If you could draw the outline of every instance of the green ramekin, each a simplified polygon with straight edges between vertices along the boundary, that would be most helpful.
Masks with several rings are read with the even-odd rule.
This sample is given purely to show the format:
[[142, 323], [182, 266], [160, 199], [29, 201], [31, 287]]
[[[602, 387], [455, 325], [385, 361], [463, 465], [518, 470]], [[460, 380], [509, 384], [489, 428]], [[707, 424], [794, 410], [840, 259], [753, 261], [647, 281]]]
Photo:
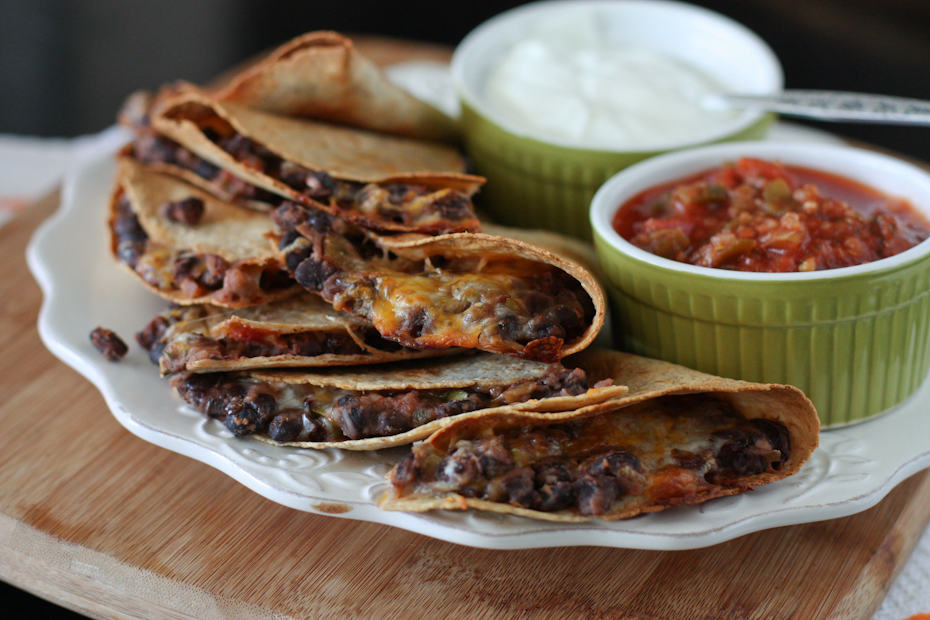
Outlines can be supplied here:
[[461, 124], [466, 150], [476, 172], [488, 179], [477, 198], [478, 205], [496, 221], [517, 227], [542, 228], [591, 240], [587, 209], [597, 188], [619, 170], [654, 155], [701, 144], [763, 138], [775, 117], [754, 111], [745, 111], [730, 123], [693, 141], [659, 144], [648, 150], [605, 150], [553, 139], [507, 121], [490, 106], [483, 95], [487, 74], [508, 48], [532, 32], [537, 24], [556, 19], [571, 22], [581, 14], [592, 15], [616, 43], [662, 52], [687, 61], [735, 92], [772, 93], [782, 89], [782, 70], [774, 54], [760, 38], [737, 22], [697, 6], [660, 0], [542, 2], [525, 5], [498, 15], [472, 31], [457, 48], [452, 61], [452, 79], [462, 105]]
[[709, 373], [755, 381], [792, 384], [802, 389], [815, 404], [824, 427], [839, 426], [867, 419], [894, 407], [913, 393], [926, 378], [930, 367], [930, 239], [903, 253], [860, 266], [806, 273], [754, 274], [686, 265], [652, 255], [623, 240], [609, 225], [618, 206], [643, 189], [715, 167], [743, 156], [760, 157], [840, 174], [907, 200], [930, 219], [930, 173], [885, 155], [845, 146], [749, 142], [705, 147], [667, 155], [633, 166], [612, 178], [597, 192], [590, 209], [596, 251], [603, 267], [612, 304], [614, 339], [620, 348], [692, 367]]

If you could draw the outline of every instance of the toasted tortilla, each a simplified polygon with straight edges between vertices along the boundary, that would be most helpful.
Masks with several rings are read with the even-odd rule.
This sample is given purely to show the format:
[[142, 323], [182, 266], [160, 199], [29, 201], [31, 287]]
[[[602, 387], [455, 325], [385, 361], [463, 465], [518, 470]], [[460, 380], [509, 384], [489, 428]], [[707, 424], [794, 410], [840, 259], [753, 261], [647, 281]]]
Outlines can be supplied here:
[[[421, 351], [403, 348], [378, 338], [372, 327], [361, 320], [346, 313], [336, 311], [317, 296], [304, 293], [278, 301], [236, 310], [231, 310], [209, 305], [199, 305], [169, 310], [154, 320], [160, 322], [164, 331], [157, 344], [158, 363], [162, 376], [175, 372], [213, 372], [258, 369], [357, 365], [396, 361], [448, 354], [455, 351]], [[302, 347], [301, 342], [310, 342]]]
[[[630, 388], [627, 393], [599, 408], [542, 415], [525, 411], [492, 412], [455, 421], [430, 436], [422, 445], [443, 455], [458, 441], [499, 434], [511, 429], [538, 427], [544, 431], [547, 426], [568, 422], [585, 422], [597, 416], [619, 415], [625, 411], [634, 411], [639, 415], [649, 417], [649, 404], [674, 395], [703, 395], [724, 401], [746, 419], [762, 418], [784, 425], [790, 437], [790, 454], [776, 470], [746, 476], [722, 486], [702, 490], [686, 500], [668, 503], [622, 502], [606, 513], [596, 517], [582, 514], [574, 507], [549, 512], [447, 492], [422, 488], [403, 492], [394, 487], [380, 500], [383, 509], [419, 512], [441, 509], [459, 510], [476, 509], [553, 521], [570, 522], [625, 519], [639, 514], [659, 511], [672, 505], [695, 504], [717, 497], [732, 495], [794, 474], [807, 461], [818, 444], [819, 422], [813, 405], [801, 391], [791, 386], [753, 383], [708, 375], [678, 365], [613, 351], [591, 350], [569, 360], [586, 370], [591, 378], [606, 376]], [[644, 427], [655, 433], [662, 430], [645, 419]], [[398, 466], [389, 474], [389, 478], [398, 472]], [[636, 444], [630, 443], [630, 450], [635, 452]]]
[[526, 243], [546, 250], [555, 255], [578, 264], [594, 275], [598, 281], [603, 281], [598, 259], [592, 245], [581, 241], [575, 238], [544, 230], [509, 227], [485, 221], [481, 222], [481, 232], [489, 235], [505, 237]]
[[[476, 233], [458, 233], [434, 236], [414, 235], [366, 236], [381, 254], [366, 258], [358, 243], [327, 229], [315, 228], [291, 207], [283, 207], [274, 215], [287, 236], [296, 231], [301, 235], [282, 248], [285, 264], [300, 285], [319, 294], [337, 309], [348, 311], [369, 321], [383, 337], [411, 348], [437, 348], [460, 347], [550, 362], [584, 349], [593, 341], [605, 322], [606, 300], [600, 285], [588, 270], [545, 249], [512, 238]], [[535, 304], [547, 304], [542, 308], [532, 309], [529, 297], [536, 296]], [[568, 318], [559, 318], [558, 311], [568, 309], [571, 304]], [[552, 289], [544, 291], [541, 282], [548, 282]], [[537, 318], [537, 330], [529, 323]]]
[[[342, 392], [318, 398], [313, 397], [314, 406], [323, 406], [327, 399], [336, 399], [340, 396], [377, 393], [394, 395], [412, 391], [450, 394], [449, 399], [456, 400], [465, 397], [464, 390], [477, 389], [487, 392], [496, 388], [500, 391], [520, 382], [534, 382], [547, 376], [559, 366], [489, 354], [479, 354], [425, 361], [420, 360], [356, 367], [352, 369], [339, 368], [304, 370], [255, 370], [241, 373], [198, 375], [196, 381], [230, 381], [241, 387], [222, 388], [208, 398], [200, 397], [200, 402], [215, 403], [225, 396], [254, 392], [276, 394], [275, 412], [280, 412], [289, 407], [301, 407], [303, 392], [297, 397], [286, 392], [289, 386], [299, 390], [323, 388]], [[252, 437], [270, 443], [295, 447], [319, 449], [336, 447], [349, 450], [373, 450], [408, 444], [450, 424], [454, 421], [497, 412], [522, 411], [587, 411], [619, 397], [628, 392], [625, 386], [607, 385], [600, 387], [590, 387], [580, 394], [568, 395], [557, 392], [547, 397], [530, 399], [437, 418], [404, 431], [382, 436], [324, 441], [273, 441], [259, 428]], [[183, 396], [184, 375], [173, 379]], [[393, 411], [388, 406], [382, 411]]]
[[[209, 138], [205, 130], [242, 135], [287, 162], [311, 171], [324, 172], [336, 181], [383, 185], [404, 184], [424, 186], [434, 191], [445, 190], [457, 192], [467, 200], [484, 182], [483, 178], [463, 173], [464, 161], [456, 150], [444, 145], [376, 133], [314, 121], [274, 115], [233, 103], [217, 101], [191, 85], [180, 84], [166, 90], [153, 105], [149, 119], [152, 129], [237, 178], [264, 190], [293, 201], [320, 209], [377, 230], [426, 232], [477, 229], [478, 223], [472, 212], [460, 222], [429, 223], [423, 226], [408, 223], [315, 199], [244, 161], [240, 161]], [[187, 171], [186, 178], [197, 176]]]
[[[300, 289], [290, 284], [267, 291], [257, 286], [246, 294], [236, 293], [236, 279], [255, 280], [265, 274], [280, 274], [282, 270], [271, 236], [273, 225], [267, 215], [226, 203], [176, 178], [150, 170], [130, 159], [120, 158], [115, 190], [111, 199], [109, 226], [111, 234], [111, 251], [118, 261], [145, 284], [153, 292], [173, 302], [181, 304], [212, 303], [228, 307], [241, 307], [263, 303], [295, 294]], [[221, 289], [212, 291], [183, 291], [172, 283], [171, 273], [173, 260], [182, 253], [197, 255], [213, 255], [221, 258], [229, 264]], [[151, 266], [149, 279], [120, 259], [120, 240], [115, 227], [118, 216], [118, 205], [123, 198], [127, 199], [131, 210], [148, 239], [146, 252], [139, 260]], [[195, 197], [204, 203], [203, 215], [194, 226], [169, 219], [163, 212], [163, 204]], [[241, 280], [237, 289], [242, 291]]]
[[235, 74], [212, 92], [217, 99], [242, 105], [276, 114], [325, 120], [393, 134], [426, 139], [452, 139], [457, 134], [455, 122], [443, 113], [413, 96], [390, 81], [376, 65], [356, 50], [351, 40], [335, 32], [317, 31], [304, 34], [278, 47], [258, 62]]

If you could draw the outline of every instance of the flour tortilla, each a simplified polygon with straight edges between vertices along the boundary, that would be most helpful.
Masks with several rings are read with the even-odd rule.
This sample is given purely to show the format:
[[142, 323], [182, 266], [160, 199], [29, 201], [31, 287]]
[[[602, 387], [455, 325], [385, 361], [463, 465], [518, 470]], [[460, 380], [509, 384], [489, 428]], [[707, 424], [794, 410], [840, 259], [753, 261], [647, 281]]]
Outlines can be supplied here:
[[[116, 257], [118, 241], [112, 230], [118, 200], [125, 195], [151, 243], [166, 249], [177, 251], [183, 250], [196, 254], [214, 254], [248, 273], [257, 273], [265, 269], [281, 269], [277, 251], [271, 237], [274, 227], [267, 215], [218, 200], [211, 195], [174, 177], [156, 172], [129, 158], [120, 158], [115, 191], [111, 200], [111, 251]], [[266, 292], [259, 292], [253, 297], [235, 302], [224, 301], [226, 285], [220, 290], [197, 297], [190, 297], [179, 289], [157, 286], [141, 278], [138, 272], [121, 263], [153, 292], [175, 303], [188, 304], [210, 302], [231, 307], [260, 304], [275, 299], [281, 299], [299, 292], [299, 287], [293, 286]], [[169, 220], [162, 214], [161, 207], [164, 203], [182, 200], [191, 197], [199, 198], [204, 204], [204, 214], [198, 224], [192, 226]]]
[[[232, 103], [215, 101], [195, 87], [181, 84], [174, 87], [158, 98], [151, 111], [151, 126], [159, 133], [177, 142], [197, 155], [246, 182], [293, 201], [337, 214], [330, 205], [311, 199], [281, 181], [239, 161], [208, 138], [202, 129], [219, 126], [229, 127], [273, 152], [284, 160], [314, 171], [322, 171], [339, 180], [367, 183], [404, 183], [424, 185], [434, 189], [450, 188], [471, 197], [484, 182], [483, 178], [463, 173], [464, 161], [456, 150], [445, 145], [374, 133], [352, 128], [303, 119], [273, 115]], [[402, 224], [379, 220], [379, 227], [396, 231], [416, 230]], [[203, 187], [205, 180], [195, 181], [193, 172], [176, 172]], [[364, 222], [363, 214], [350, 210], [341, 212], [342, 217], [355, 215]], [[176, 170], [177, 166], [163, 164]]]
[[[485, 388], [509, 385], [520, 381], [541, 378], [549, 368], [549, 364], [482, 353], [427, 361], [420, 360], [347, 368], [330, 368], [291, 370], [254, 370], [247, 373], [250, 377], [279, 385], [290, 384], [337, 388], [356, 391], [448, 390], [479, 386]], [[426, 437], [458, 420], [466, 420], [499, 412], [526, 411], [538, 412], [561, 411], [576, 411], [585, 412], [603, 406], [627, 392], [626, 386], [613, 385], [605, 387], [591, 388], [584, 393], [574, 396], [555, 396], [465, 413], [435, 420], [396, 435], [352, 440], [321, 442], [276, 442], [263, 435], [253, 435], [256, 439], [271, 444], [313, 449], [336, 448], [351, 450], [374, 450], [407, 444]]]
[[443, 113], [413, 96], [390, 81], [376, 65], [356, 50], [351, 40], [335, 32], [317, 31], [304, 34], [278, 47], [261, 60], [229, 78], [227, 82], [212, 92], [219, 100], [238, 104], [276, 114], [325, 120], [398, 135], [428, 139], [452, 139], [457, 133], [455, 122]]
[[[458, 440], [500, 430], [523, 426], [542, 426], [599, 415], [610, 415], [612, 411], [668, 395], [693, 394], [712, 394], [729, 402], [739, 413], [748, 418], [763, 418], [782, 423], [789, 431], [792, 452], [779, 470], [748, 477], [733, 487], [719, 487], [690, 503], [697, 503], [717, 497], [736, 494], [794, 474], [809, 459], [819, 441], [819, 421], [813, 405], [799, 389], [786, 385], [753, 383], [713, 376], [670, 363], [614, 351], [591, 350], [567, 360], [567, 365], [576, 365], [586, 370], [590, 378], [612, 377], [615, 383], [628, 386], [629, 392], [599, 407], [544, 415], [526, 411], [493, 412], [455, 421], [430, 436], [426, 442], [443, 453]], [[421, 512], [440, 509], [460, 510], [475, 509], [552, 521], [571, 522], [589, 521], [595, 519], [572, 510], [544, 512], [507, 504], [466, 497], [452, 492], [438, 495], [415, 494], [400, 496], [392, 488], [380, 501], [382, 509]], [[664, 509], [664, 505], [633, 506], [596, 517], [605, 520], [615, 520]]]
[[348, 336], [361, 350], [355, 353], [338, 353], [326, 352], [311, 356], [289, 353], [271, 356], [254, 356], [228, 360], [224, 359], [194, 358], [186, 363], [184, 370], [195, 373], [260, 369], [359, 365], [447, 355], [456, 351], [423, 351], [394, 347], [385, 348], [376, 343], [366, 342], [365, 335], [371, 328], [363, 320], [335, 310], [316, 295], [304, 293], [289, 298], [257, 306], [234, 310], [207, 305], [195, 308], [197, 318], [185, 319], [173, 324], [166, 333], [166, 341], [159, 365], [164, 376], [169, 357], [183, 351], [187, 339], [193, 336], [237, 341], [237, 334], [244, 331], [255, 331], [266, 335], [313, 334]]
[[[559, 352], [559, 359], [583, 350], [593, 342], [604, 325], [607, 308], [607, 303], [604, 291], [593, 274], [579, 263], [565, 258], [545, 248], [514, 238], [481, 233], [453, 233], [433, 237], [420, 235], [371, 236], [377, 245], [404, 258], [419, 260], [438, 255], [449, 258], [476, 257], [484, 258], [523, 259], [554, 267], [566, 273], [576, 281], [589, 299], [594, 311], [591, 321], [581, 336], [572, 341], [565, 342]], [[559, 251], [557, 245], [552, 248]]]

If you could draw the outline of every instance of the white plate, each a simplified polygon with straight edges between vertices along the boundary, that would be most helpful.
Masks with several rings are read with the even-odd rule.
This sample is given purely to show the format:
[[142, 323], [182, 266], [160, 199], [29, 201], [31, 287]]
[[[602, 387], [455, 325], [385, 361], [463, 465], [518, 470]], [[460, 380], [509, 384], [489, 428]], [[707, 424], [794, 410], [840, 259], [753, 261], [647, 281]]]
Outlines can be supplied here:
[[[98, 324], [115, 330], [128, 342], [167, 303], [148, 292], [109, 257], [105, 213], [114, 171], [112, 156], [89, 162], [66, 180], [60, 209], [38, 229], [28, 248], [28, 263], [46, 295], [38, 321], [41, 338], [51, 351], [97, 386], [117, 420], [140, 438], [216, 467], [257, 493], [291, 508], [333, 516], [334, 508], [346, 510], [337, 516], [386, 524], [452, 542], [478, 547], [508, 549], [577, 545], [673, 550], [711, 545], [766, 528], [846, 516], [867, 509], [883, 498], [897, 483], [930, 464], [930, 381], [904, 405], [874, 420], [821, 434], [821, 445], [797, 475], [743, 495], [715, 500], [697, 507], [679, 508], [614, 523], [550, 524], [517, 517], [475, 513], [441, 512], [420, 515], [381, 511], [374, 503], [387, 486], [383, 475], [407, 450], [402, 448], [370, 453], [303, 450], [277, 447], [246, 439], [234, 439], [220, 422], [206, 419], [184, 404], [159, 377], [144, 351], [133, 343], [122, 363], [108, 363], [90, 344], [88, 334]], [[779, 125], [772, 138], [826, 140], [823, 134], [794, 126]]]

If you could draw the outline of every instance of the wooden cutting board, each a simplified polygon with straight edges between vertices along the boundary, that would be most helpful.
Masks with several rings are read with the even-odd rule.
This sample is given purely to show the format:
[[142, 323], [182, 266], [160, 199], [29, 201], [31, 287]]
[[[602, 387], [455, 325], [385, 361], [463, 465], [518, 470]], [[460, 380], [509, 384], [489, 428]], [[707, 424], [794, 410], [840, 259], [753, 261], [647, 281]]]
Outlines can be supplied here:
[[0, 579], [75, 610], [98, 616], [193, 617], [492, 617], [771, 618], [870, 618], [930, 518], [930, 472], [913, 475], [873, 509], [852, 517], [761, 532], [706, 549], [665, 553], [588, 547], [496, 552], [462, 547], [380, 525], [307, 514], [274, 504], [206, 465], [146, 443], [116, 423], [95, 387], [47, 353], [34, 328], [42, 294], [25, 267], [24, 250], [32, 231], [57, 205], [54, 196], [0, 229], [0, 259], [5, 267], [0, 284], [0, 332], [4, 354], [0, 360]]

